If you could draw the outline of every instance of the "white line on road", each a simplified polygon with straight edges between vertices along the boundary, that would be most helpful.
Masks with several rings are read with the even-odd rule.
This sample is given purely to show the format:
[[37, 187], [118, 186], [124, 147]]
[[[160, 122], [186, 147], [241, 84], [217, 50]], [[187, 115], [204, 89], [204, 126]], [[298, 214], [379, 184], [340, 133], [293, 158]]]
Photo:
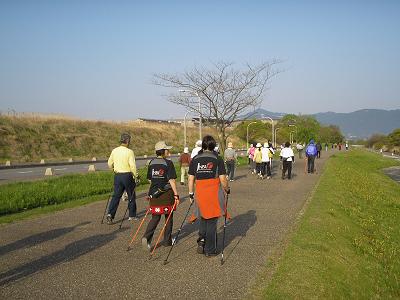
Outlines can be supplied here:
[[53, 170], [57, 171], [60, 171], [67, 170], [67, 168], [60, 168], [56, 169]]
[[34, 171], [20, 171], [16, 173], [23, 174], [31, 173]]

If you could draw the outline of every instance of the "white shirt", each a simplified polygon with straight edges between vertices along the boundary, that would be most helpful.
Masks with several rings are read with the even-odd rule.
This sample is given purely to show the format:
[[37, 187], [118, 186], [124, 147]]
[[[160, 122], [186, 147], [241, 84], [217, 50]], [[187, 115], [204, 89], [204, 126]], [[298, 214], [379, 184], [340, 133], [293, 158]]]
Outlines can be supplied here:
[[264, 146], [261, 150], [262, 154], [262, 162], [267, 162], [269, 161], [269, 157], [268, 154], [269, 150], [268, 148], [264, 148]]
[[195, 157], [199, 152], [202, 148], [200, 147], [196, 147], [192, 150], [191, 154], [191, 158]]
[[292, 149], [290, 148], [283, 148], [281, 151], [280, 156], [283, 158], [287, 158], [286, 162], [287, 161], [292, 161], [292, 156], [294, 156], [294, 153]]

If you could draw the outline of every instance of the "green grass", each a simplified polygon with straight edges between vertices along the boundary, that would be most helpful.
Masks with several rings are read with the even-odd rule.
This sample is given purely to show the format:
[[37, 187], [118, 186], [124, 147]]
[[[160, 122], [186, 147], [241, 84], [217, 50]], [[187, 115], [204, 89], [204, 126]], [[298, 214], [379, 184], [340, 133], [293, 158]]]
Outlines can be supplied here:
[[396, 164], [393, 160], [389, 160], [368, 152], [358, 150], [339, 154], [330, 159], [306, 211], [297, 228], [270, 282], [263, 288], [263, 297], [269, 299], [344, 299], [353, 298], [362, 299], [381, 298], [385, 299], [400, 298], [400, 185], [382, 173], [381, 169]]
[[[64, 175], [65, 176], [37, 181], [13, 183], [0, 186], [0, 223], [8, 223], [17, 220], [24, 219], [29, 217], [73, 207], [104, 199], [106, 199], [111, 192], [113, 187], [113, 173], [108, 171], [85, 174]], [[137, 188], [137, 191], [144, 190], [149, 186], [146, 177], [147, 168], [142, 168], [138, 170], [142, 180], [140, 184]], [[180, 175], [180, 168], [176, 164], [176, 168], [178, 179]]]

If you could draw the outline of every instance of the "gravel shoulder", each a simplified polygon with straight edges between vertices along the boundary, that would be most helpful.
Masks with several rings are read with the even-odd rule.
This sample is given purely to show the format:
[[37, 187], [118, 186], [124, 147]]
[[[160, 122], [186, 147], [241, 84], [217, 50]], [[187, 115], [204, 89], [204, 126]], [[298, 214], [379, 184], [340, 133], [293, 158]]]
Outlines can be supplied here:
[[[127, 220], [120, 231], [118, 225], [109, 226], [100, 224], [101, 217], [106, 201], [97, 202], [84, 206], [66, 210], [34, 219], [18, 222], [0, 227], [0, 296], [4, 299], [32, 298], [49, 299], [63, 298], [68, 299], [104, 299], [114, 297], [134, 299], [168, 298], [183, 299], [219, 299], [223, 298], [238, 299], [245, 297], [261, 271], [265, 270], [266, 261], [287, 235], [319, 178], [328, 155], [324, 151], [322, 159], [316, 160], [318, 174], [304, 174], [304, 160], [296, 162], [293, 172], [294, 176], [292, 180], [281, 180], [278, 174], [278, 162], [275, 163], [273, 179], [267, 180], [259, 180], [249, 173], [247, 167], [238, 169], [235, 182], [231, 183], [232, 194], [229, 199], [229, 208], [232, 218], [226, 230], [225, 264], [220, 266], [220, 258], [207, 258], [196, 253], [197, 224], [186, 224], [167, 264], [163, 266], [163, 261], [169, 249], [162, 247], [158, 249], [153, 259], [149, 261], [149, 253], [142, 250], [139, 240], [134, 243], [130, 252], [126, 251], [131, 232], [136, 230], [139, 222], [129, 224]], [[174, 233], [178, 229], [189, 206], [189, 202], [186, 196], [174, 216]], [[143, 216], [146, 204], [143, 198], [137, 198], [138, 210]], [[126, 204], [121, 202], [117, 219], [122, 217]], [[222, 220], [219, 220], [219, 244], [222, 244]], [[187, 194], [187, 189], [180, 189], [182, 196]], [[144, 226], [139, 233], [143, 234]]]

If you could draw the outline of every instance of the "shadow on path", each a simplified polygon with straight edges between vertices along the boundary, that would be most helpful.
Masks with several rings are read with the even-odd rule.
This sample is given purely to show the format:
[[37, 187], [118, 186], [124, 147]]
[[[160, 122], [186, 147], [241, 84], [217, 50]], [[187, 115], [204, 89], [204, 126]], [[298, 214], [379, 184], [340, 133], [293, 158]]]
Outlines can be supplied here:
[[[246, 235], [250, 228], [254, 226], [257, 220], [256, 211], [254, 210], [249, 210], [248, 212], [237, 216], [231, 219], [228, 223], [226, 228], [225, 239], [225, 248], [227, 248], [237, 237], [241, 237], [237, 241], [233, 247], [226, 256], [225, 261], [229, 260], [229, 258], [233, 252]], [[223, 226], [221, 226], [219, 232], [218, 236], [218, 240], [220, 245], [220, 249], [222, 249], [223, 231]]]
[[77, 227], [84, 226], [92, 222], [84, 222], [79, 224], [69, 227], [55, 229], [37, 234], [30, 236], [25, 238], [0, 247], [0, 256], [4, 255], [10, 252], [20, 249], [26, 248], [37, 245], [44, 242], [55, 239], [72, 231], [76, 229]]
[[106, 234], [100, 234], [92, 236], [76, 241], [65, 246], [65, 248], [31, 262], [24, 264], [6, 272], [0, 274], [0, 287], [9, 283], [31, 275], [40, 271], [48, 269], [59, 264], [71, 261], [96, 249], [103, 246], [116, 238], [117, 233], [122, 231], [117, 229], [116, 231]]

